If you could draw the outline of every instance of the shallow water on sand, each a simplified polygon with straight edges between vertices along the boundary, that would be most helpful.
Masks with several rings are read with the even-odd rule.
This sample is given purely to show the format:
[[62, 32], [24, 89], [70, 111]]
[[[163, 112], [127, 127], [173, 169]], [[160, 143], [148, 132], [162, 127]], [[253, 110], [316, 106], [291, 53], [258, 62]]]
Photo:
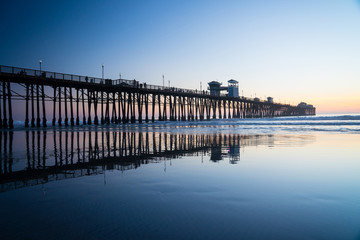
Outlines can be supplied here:
[[196, 131], [191, 127], [164, 128], [148, 126], [147, 130], [132, 128], [83, 128], [70, 131], [58, 128], [50, 128], [46, 131], [0, 131], [1, 160], [0, 225], [2, 239], [180, 239], [360, 239], [360, 134], [309, 132], [280, 132], [265, 134], [242, 134], [237, 131]]

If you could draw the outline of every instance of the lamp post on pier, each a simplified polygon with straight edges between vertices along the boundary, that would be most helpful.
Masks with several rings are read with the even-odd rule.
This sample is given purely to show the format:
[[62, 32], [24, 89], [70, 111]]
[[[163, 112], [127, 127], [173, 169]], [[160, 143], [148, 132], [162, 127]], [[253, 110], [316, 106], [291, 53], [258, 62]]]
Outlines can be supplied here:
[[102, 84], [104, 81], [104, 64], [102, 64]]

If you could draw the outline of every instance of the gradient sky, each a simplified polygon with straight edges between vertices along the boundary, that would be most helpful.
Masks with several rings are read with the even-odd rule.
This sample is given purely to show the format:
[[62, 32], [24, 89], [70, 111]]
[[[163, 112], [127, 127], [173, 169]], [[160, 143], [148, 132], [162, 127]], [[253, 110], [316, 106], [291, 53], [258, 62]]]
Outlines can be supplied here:
[[101, 65], [105, 64], [105, 78], [118, 78], [120, 72], [123, 78], [134, 79], [151, 84], [162, 85], [162, 75], [173, 86], [195, 89], [200, 89], [200, 81], [205, 85], [213, 79], [225, 83], [231, 78], [238, 80], [245, 96], [259, 97], [272, 96], [275, 101], [294, 104], [304, 101], [315, 105], [319, 113], [360, 113], [360, 1], [352, 0], [296, 0], [271, 1], [267, 0], [231, 1], [205, 1], [155, 0], [143, 1], [139, 0], [127, 1], [3, 1], [1, 5], [0, 46], [0, 64], [30, 68], [38, 68], [42, 58], [44, 70], [101, 77]]

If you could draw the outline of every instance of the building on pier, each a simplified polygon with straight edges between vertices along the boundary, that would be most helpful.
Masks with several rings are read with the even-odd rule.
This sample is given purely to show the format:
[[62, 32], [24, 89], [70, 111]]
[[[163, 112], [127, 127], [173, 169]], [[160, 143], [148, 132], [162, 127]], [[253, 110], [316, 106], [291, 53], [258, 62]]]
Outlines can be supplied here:
[[304, 102], [302, 102], [298, 104], [298, 107], [303, 108], [313, 108], [313, 105], [310, 105]]
[[208, 83], [209, 85], [210, 95], [215, 96], [219, 96], [221, 95], [221, 91], [226, 91], [228, 92], [224, 95], [231, 97], [239, 97], [238, 81], [234, 80], [235, 79], [230, 79], [228, 82], [228, 86], [222, 87], [222, 83], [221, 83], [217, 81], [212, 81]]
[[212, 81], [208, 83], [210, 92], [210, 95], [215, 96], [220, 96], [220, 93], [222, 89], [221, 90], [221, 86], [222, 84], [220, 82], [216, 81]]
[[227, 86], [228, 96], [231, 97], [239, 97], [238, 81], [234, 80], [235, 79], [230, 79], [228, 82], [228, 88]]

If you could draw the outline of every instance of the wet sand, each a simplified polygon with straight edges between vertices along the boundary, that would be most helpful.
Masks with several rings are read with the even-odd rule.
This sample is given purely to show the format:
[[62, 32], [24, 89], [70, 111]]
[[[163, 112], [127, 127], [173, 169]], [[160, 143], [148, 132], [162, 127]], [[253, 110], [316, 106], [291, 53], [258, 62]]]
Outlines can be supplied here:
[[98, 129], [89, 128], [81, 131], [65, 131], [61, 129], [42, 131], [27, 131], [1, 132], [1, 181], [0, 203], [2, 239], [46, 238], [59, 239], [69, 238], [108, 239], [241, 239], [355, 239], [359, 237], [360, 181], [358, 171], [360, 167], [360, 134], [305, 133], [243, 134], [214, 131], [205, 133], [184, 130], [180, 131], [115, 129], [106, 128]]

